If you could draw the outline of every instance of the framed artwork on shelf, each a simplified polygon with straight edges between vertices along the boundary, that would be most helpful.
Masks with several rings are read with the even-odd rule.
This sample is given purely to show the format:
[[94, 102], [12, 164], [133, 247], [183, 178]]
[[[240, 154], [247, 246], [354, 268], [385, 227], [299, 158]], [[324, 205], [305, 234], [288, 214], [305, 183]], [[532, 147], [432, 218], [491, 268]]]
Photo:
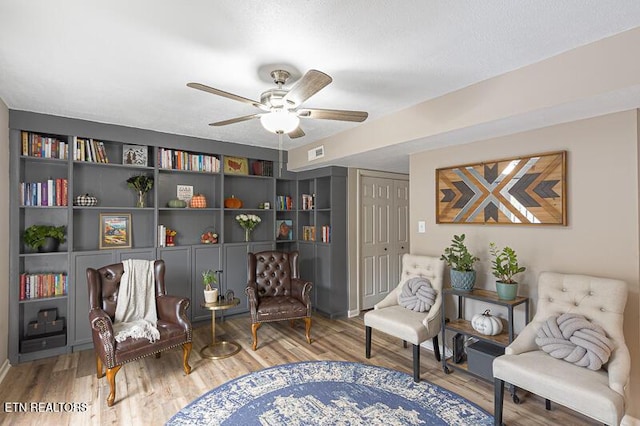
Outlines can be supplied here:
[[224, 156], [224, 166], [223, 170], [225, 174], [229, 174], [248, 175], [248, 159], [246, 158]]
[[277, 231], [276, 240], [293, 240], [293, 220], [276, 220], [276, 233]]
[[99, 220], [100, 225], [99, 240], [99, 248], [102, 249], [127, 248], [131, 248], [131, 214], [127, 213], [108, 213], [110, 214], [101, 213]]
[[128, 165], [147, 166], [147, 160], [148, 150], [147, 146], [133, 145], [123, 145], [123, 155], [122, 164]]
[[177, 185], [177, 199], [187, 202], [187, 203], [192, 199], [194, 194], [194, 190], [193, 186], [189, 185]]
[[436, 223], [544, 225], [567, 225], [566, 186], [566, 151], [554, 152], [436, 169]]

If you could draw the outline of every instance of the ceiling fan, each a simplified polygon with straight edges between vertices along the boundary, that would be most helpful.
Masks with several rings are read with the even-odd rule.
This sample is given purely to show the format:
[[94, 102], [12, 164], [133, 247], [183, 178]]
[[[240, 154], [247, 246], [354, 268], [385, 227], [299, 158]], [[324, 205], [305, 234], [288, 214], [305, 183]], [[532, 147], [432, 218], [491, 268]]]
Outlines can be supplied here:
[[288, 90], [283, 87], [291, 74], [286, 70], [278, 69], [269, 73], [278, 87], [264, 91], [260, 97], [260, 101], [253, 100], [198, 83], [191, 82], [186, 86], [248, 104], [262, 110], [262, 112], [211, 123], [210, 126], [223, 126], [259, 118], [264, 128], [274, 133], [285, 134], [292, 138], [298, 138], [306, 135], [300, 126], [300, 118], [306, 118], [358, 122], [364, 121], [368, 116], [368, 112], [330, 109], [301, 108], [302, 103], [332, 82], [332, 78], [325, 73], [315, 70], [310, 70]]

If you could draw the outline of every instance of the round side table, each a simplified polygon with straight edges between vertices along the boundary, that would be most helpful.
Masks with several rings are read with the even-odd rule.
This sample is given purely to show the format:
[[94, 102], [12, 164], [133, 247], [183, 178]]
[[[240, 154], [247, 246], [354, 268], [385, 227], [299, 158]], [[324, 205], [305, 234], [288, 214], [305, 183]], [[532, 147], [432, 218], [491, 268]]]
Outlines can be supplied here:
[[216, 341], [216, 327], [215, 320], [216, 311], [229, 309], [239, 305], [240, 301], [239, 298], [235, 298], [229, 301], [225, 300], [218, 300], [217, 302], [207, 303], [202, 303], [200, 307], [211, 311], [212, 318], [211, 325], [211, 343], [202, 348], [200, 352], [202, 357], [210, 359], [220, 359], [229, 357], [239, 352], [241, 348], [240, 345], [235, 342], [229, 341]]

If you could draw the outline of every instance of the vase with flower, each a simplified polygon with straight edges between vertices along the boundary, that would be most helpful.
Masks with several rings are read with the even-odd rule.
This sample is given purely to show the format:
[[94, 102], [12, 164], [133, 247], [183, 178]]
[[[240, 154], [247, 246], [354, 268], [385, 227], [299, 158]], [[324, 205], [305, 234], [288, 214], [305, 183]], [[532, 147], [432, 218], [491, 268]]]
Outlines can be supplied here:
[[257, 225], [261, 222], [261, 218], [259, 216], [252, 214], [240, 214], [235, 217], [235, 219], [239, 224], [245, 231], [245, 240], [247, 243], [250, 239], [250, 234]]

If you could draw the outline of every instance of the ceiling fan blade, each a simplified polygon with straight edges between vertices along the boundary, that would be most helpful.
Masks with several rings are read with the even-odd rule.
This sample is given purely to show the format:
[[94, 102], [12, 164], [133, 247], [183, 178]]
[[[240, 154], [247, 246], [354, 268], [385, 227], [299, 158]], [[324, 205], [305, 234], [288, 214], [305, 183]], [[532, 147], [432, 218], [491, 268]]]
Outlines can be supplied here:
[[332, 78], [328, 75], [322, 72], [315, 70], [309, 70], [289, 91], [283, 98], [285, 105], [296, 106], [301, 104], [309, 98], [332, 82]]
[[252, 105], [261, 109], [268, 110], [268, 107], [264, 105], [259, 102], [237, 95], [217, 89], [198, 83], [191, 82], [187, 84], [188, 87], [203, 91], [220, 96], [228, 98], [234, 100]]
[[305, 134], [303, 130], [302, 130], [300, 126], [299, 125], [296, 129], [291, 132], [288, 133], [288, 136], [293, 139], [293, 138], [297, 138], [305, 136]]
[[252, 115], [248, 115], [234, 118], [209, 124], [210, 126], [214, 126], [218, 127], [241, 122], [251, 120], [251, 119], [260, 117], [261, 114], [250, 114]]
[[334, 120], [345, 121], [360, 122], [364, 121], [368, 117], [368, 113], [363, 111], [338, 110], [332, 109], [314, 109], [306, 108], [304, 109], [297, 110], [297, 115], [300, 117], [317, 119]]

